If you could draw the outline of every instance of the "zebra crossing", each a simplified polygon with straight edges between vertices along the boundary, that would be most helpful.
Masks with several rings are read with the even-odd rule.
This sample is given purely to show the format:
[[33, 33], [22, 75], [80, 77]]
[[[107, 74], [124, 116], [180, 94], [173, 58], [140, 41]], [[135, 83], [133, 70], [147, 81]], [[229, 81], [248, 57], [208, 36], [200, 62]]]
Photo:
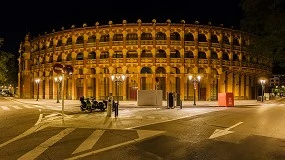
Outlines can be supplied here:
[[23, 104], [20, 104], [16, 105], [1, 105], [0, 108], [0, 112], [1, 110], [4, 111], [18, 110], [27, 109], [48, 109], [57, 110], [61, 110], [62, 106], [54, 106], [46, 105], [48, 106], [37, 105], [33, 105], [29, 104], [31, 105]]
[[[20, 160], [33, 159], [47, 159], [46, 154], [49, 159], [80, 159], [91, 155], [94, 156], [98, 153], [113, 149], [122, 146], [138, 142], [139, 141], [165, 133], [165, 131], [145, 130], [136, 130], [128, 129], [124, 130], [106, 129], [99, 129], [64, 127], [45, 127], [47, 128], [40, 129], [36, 131], [31, 132], [26, 136], [6, 144], [7, 145], [0, 144], [0, 156], [4, 159], [16, 159]], [[36, 137], [37, 141], [31, 141], [31, 139]], [[110, 141], [110, 139], [114, 139], [114, 138], [118, 140], [114, 141]], [[26, 150], [23, 153], [23, 147]], [[64, 148], [64, 152], [62, 152], [62, 148]], [[46, 134], [41, 134], [44, 132]]]

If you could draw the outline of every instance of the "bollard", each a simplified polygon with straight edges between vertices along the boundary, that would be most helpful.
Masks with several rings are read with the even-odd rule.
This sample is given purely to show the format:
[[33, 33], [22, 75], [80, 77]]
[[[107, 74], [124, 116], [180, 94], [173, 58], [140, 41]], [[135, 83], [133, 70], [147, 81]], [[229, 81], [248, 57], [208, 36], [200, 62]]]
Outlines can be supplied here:
[[180, 109], [182, 109], [182, 99], [180, 102]]
[[115, 108], [115, 117], [119, 116], [118, 115], [118, 103], [116, 103]]

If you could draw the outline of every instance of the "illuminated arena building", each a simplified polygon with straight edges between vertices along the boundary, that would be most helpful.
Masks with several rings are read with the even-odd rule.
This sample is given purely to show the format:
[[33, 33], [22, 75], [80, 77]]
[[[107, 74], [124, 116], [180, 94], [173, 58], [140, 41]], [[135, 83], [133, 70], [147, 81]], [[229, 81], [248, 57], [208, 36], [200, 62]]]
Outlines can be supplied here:
[[[245, 49], [251, 42], [253, 35], [248, 34], [231, 28], [215, 27], [210, 24], [201, 26], [197, 21], [193, 24], [186, 24], [184, 20], [179, 23], [172, 23], [169, 19], [164, 23], [157, 23], [155, 19], [150, 23], [143, 23], [140, 19], [135, 23], [128, 23], [124, 19], [121, 24], [115, 24], [111, 21], [106, 25], [100, 25], [97, 21], [93, 27], [83, 23], [82, 28], [77, 28], [73, 25], [70, 29], [63, 29], [32, 38], [27, 34], [25, 41], [21, 43], [20, 48], [18, 83], [18, 93], [20, 98], [35, 98], [39, 95], [39, 99], [56, 99], [58, 86], [54, 79], [57, 75], [53, 67], [57, 62], [64, 66], [71, 65], [74, 69], [73, 74], [64, 76], [64, 92], [65, 99], [77, 99], [81, 96], [94, 97], [99, 100], [108, 98], [109, 93], [118, 94], [121, 100], [137, 100], [137, 90], [162, 90], [164, 100], [168, 92], [178, 92], [181, 100], [193, 100], [194, 92], [198, 100], [217, 100], [219, 92], [233, 92], [235, 99], [256, 99], [258, 90], [260, 86], [259, 80], [262, 76], [266, 78], [271, 76], [271, 62], [267, 59], [247, 53]], [[119, 93], [116, 93], [116, 86], [110, 77], [115, 74], [122, 74], [126, 75], [126, 80], [119, 85]], [[188, 79], [189, 75], [195, 76], [200, 75], [201, 79], [194, 90], [194, 84]], [[40, 79], [39, 84], [34, 80]]]

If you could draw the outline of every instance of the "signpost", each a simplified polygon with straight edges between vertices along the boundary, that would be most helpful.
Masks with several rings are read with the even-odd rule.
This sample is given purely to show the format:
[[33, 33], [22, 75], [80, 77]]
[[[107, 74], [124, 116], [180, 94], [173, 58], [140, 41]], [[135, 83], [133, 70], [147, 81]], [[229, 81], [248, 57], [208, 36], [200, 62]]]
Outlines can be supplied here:
[[54, 64], [53, 68], [55, 73], [60, 74], [62, 74], [62, 89], [61, 94], [62, 92], [61, 96], [62, 94], [62, 121], [64, 124], [64, 85], [65, 87], [64, 80], [64, 76], [67, 72], [68, 75], [72, 75], [73, 71], [73, 67], [70, 65], [63, 66], [62, 64], [57, 63], [55, 64]]

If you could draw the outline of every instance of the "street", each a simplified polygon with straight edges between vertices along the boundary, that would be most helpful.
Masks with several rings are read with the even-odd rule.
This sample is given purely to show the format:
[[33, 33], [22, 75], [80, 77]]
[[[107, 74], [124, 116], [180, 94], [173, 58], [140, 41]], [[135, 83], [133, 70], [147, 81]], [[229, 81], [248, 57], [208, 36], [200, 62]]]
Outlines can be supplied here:
[[121, 108], [119, 112], [119, 117], [106, 117], [106, 112], [95, 112], [89, 113], [77, 111], [67, 111], [66, 115], [62, 116], [60, 111], [31, 104], [18, 103], [10, 99], [4, 99], [0, 97], [0, 128], [1, 132], [0, 137], [0, 159], [24, 159], [111, 159], [178, 159], [211, 160], [219, 160], [223, 159], [228, 160], [236, 159], [241, 160], [285, 160], [285, 130], [284, 126], [285, 116], [285, 99], [269, 103], [265, 103], [254, 105], [246, 105], [234, 107], [190, 107], [181, 109], [177, 108], [173, 109], [159, 108]]

